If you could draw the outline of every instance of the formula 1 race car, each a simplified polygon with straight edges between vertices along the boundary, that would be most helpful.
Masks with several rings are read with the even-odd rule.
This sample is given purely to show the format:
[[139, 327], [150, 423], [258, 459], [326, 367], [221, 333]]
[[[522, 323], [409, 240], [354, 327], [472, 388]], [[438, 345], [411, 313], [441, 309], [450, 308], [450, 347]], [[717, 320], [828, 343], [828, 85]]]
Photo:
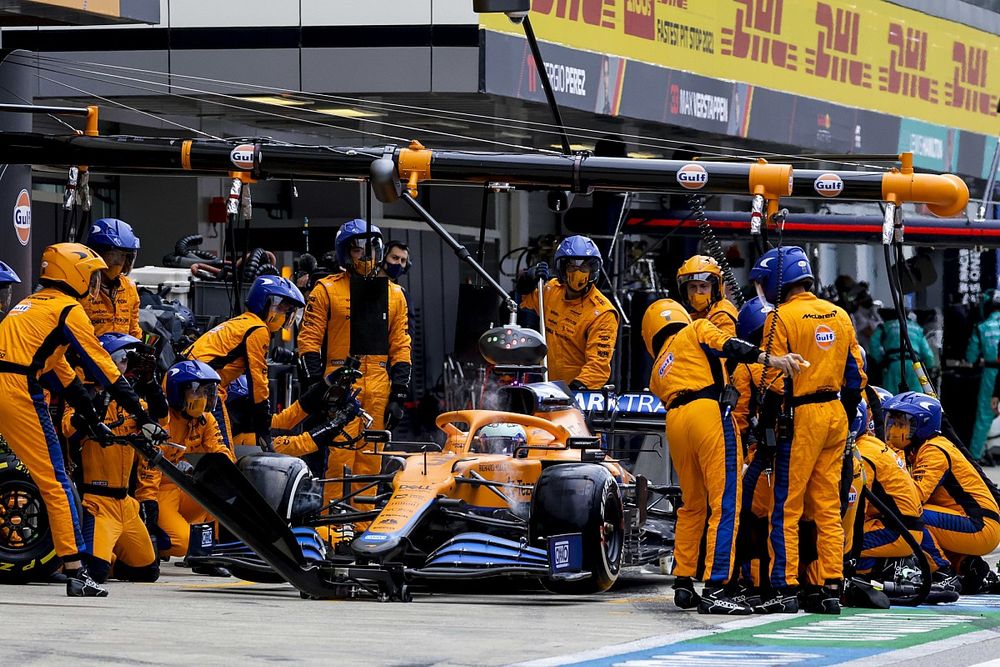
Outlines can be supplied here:
[[[432, 443], [392, 443], [385, 432], [368, 432], [366, 437], [380, 441], [383, 463], [382, 474], [315, 480], [300, 460], [276, 455], [243, 457], [235, 467], [225, 457], [208, 455], [197, 462], [193, 482], [204, 491], [238, 493], [240, 499], [221, 509], [201, 492], [192, 493], [238, 540], [214, 543], [210, 529], [193, 538], [188, 560], [193, 564], [223, 566], [241, 578], [256, 581], [288, 580], [306, 597], [348, 596], [367, 591], [382, 600], [409, 599], [411, 583], [513, 576], [535, 578], [552, 592], [591, 593], [606, 590], [615, 582], [622, 567], [656, 563], [671, 552], [673, 513], [678, 495], [676, 488], [650, 485], [644, 477], [630, 474], [620, 462], [609, 457], [570, 394], [560, 384], [542, 383], [499, 388], [498, 397], [507, 410], [466, 410], [441, 414], [436, 422], [447, 438], [443, 447]], [[321, 536], [328, 528], [372, 521], [350, 544], [335, 545]], [[343, 496], [323, 506], [321, 482], [344, 485]], [[582, 400], [614, 406], [616, 402], [589, 396]], [[662, 414], [648, 421], [662, 433]], [[614, 409], [595, 410], [605, 421]], [[351, 500], [372, 510], [357, 510]]]

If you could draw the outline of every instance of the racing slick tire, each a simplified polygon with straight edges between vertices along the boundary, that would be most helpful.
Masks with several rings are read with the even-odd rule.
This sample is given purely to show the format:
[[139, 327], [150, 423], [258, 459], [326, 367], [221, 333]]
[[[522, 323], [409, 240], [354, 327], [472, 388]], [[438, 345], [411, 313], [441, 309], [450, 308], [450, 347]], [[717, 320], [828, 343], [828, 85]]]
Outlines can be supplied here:
[[45, 505], [37, 488], [24, 465], [13, 455], [0, 449], [0, 584], [15, 584], [46, 580], [61, 564], [55, 553]]
[[618, 484], [609, 471], [601, 465], [585, 463], [568, 463], [551, 466], [544, 470], [534, 488], [529, 525], [529, 536], [533, 545], [551, 536], [573, 533], [582, 533], [582, 569], [591, 573], [589, 577], [576, 581], [542, 580], [543, 585], [552, 592], [571, 594], [589, 594], [605, 591], [615, 583], [620, 571], [624, 552], [625, 528], [623, 500]]

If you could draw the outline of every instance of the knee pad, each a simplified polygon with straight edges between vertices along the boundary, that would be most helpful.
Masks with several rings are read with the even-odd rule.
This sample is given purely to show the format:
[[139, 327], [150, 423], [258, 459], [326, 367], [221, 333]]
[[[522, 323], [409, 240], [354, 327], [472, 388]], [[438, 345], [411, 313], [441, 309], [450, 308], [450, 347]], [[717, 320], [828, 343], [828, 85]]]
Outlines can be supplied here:
[[115, 562], [113, 578], [133, 582], [144, 582], [148, 583], [155, 582], [158, 578], [160, 573], [159, 562], [158, 558], [146, 566], [136, 567], [128, 565], [119, 560]]
[[104, 583], [108, 578], [111, 568], [111, 563], [85, 553], [84, 560], [88, 572], [92, 579], [98, 583]]

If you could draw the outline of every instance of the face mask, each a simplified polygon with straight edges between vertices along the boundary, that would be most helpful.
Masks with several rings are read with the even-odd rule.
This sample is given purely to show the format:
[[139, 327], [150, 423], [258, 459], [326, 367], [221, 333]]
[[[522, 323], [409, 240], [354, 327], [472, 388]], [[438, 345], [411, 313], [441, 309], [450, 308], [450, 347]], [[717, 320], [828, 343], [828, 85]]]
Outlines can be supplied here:
[[568, 269], [567, 272], [566, 284], [569, 289], [574, 292], [581, 292], [588, 286], [590, 279], [590, 275], [589, 271], [581, 270]]
[[383, 263], [383, 269], [389, 278], [394, 280], [399, 278], [404, 273], [404, 266], [400, 263], [387, 263]]
[[196, 418], [202, 416], [206, 411], [208, 400], [206, 397], [199, 395], [186, 400], [184, 406], [184, 411], [186, 415], [192, 418]]
[[711, 305], [712, 299], [711, 294], [697, 293], [689, 297], [689, 302], [694, 311], [699, 312], [706, 310]]
[[910, 442], [910, 429], [908, 425], [895, 424], [891, 424], [886, 427], [886, 440], [888, 445], [897, 450], [902, 450], [909, 446]]

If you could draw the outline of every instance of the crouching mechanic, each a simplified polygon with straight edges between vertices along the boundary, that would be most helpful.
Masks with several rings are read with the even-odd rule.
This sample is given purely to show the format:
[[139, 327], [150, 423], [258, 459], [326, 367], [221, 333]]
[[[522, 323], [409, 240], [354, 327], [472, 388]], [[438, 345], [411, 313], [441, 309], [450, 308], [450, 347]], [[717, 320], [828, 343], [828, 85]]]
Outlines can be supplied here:
[[[862, 400], [857, 409], [857, 413], [850, 426], [863, 467], [865, 484], [876, 498], [898, 517], [917, 543], [923, 543], [925, 530], [921, 516], [922, 510], [921, 502], [917, 489], [904, 464], [887, 444], [877, 438], [870, 427], [870, 416], [866, 402]], [[866, 507], [859, 556], [856, 566], [858, 573], [868, 573], [876, 566], [876, 559], [906, 557], [911, 555], [911, 549], [895, 525], [885, 521], [880, 509], [869, 503]], [[924, 545], [924, 549], [930, 558], [932, 570], [948, 567], [949, 563], [932, 545]]]
[[[63, 432], [68, 441], [70, 453], [80, 462], [75, 473], [84, 511], [83, 522], [88, 568], [95, 581], [102, 583], [109, 577], [130, 581], [153, 582], [159, 577], [159, 561], [147, 528], [147, 520], [155, 529], [156, 499], [161, 473], [144, 458], [137, 456], [133, 448], [125, 444], [102, 444], [89, 435], [85, 425], [78, 429], [75, 411], [69, 406], [63, 415]], [[156, 405], [162, 395], [152, 377], [145, 376], [148, 365], [141, 357], [144, 346], [138, 339], [126, 334], [108, 333], [100, 337], [102, 347], [108, 352], [118, 369], [149, 402], [150, 412], [166, 423], [166, 404]], [[98, 391], [94, 400], [98, 414], [115, 436], [135, 435], [138, 430], [134, 419], [104, 392]], [[130, 478], [138, 459], [136, 497], [128, 495]]]
[[962, 593], [973, 594], [979, 591], [989, 570], [982, 556], [991, 553], [1000, 543], [1000, 511], [995, 490], [966, 452], [941, 434], [942, 409], [938, 399], [916, 392], [905, 392], [887, 400], [883, 405], [886, 439], [890, 446], [904, 452], [923, 506], [922, 518], [936, 546], [940, 547], [962, 579]]
[[[184, 450], [166, 444], [161, 449], [165, 459], [181, 468], [190, 468], [190, 464], [182, 459], [186, 454], [209, 453], [222, 453], [235, 463], [235, 457], [223, 441], [220, 429], [212, 410], [217, 399], [220, 377], [214, 369], [200, 361], [181, 361], [167, 371], [165, 380], [167, 401], [169, 408], [169, 442], [183, 445]], [[166, 540], [157, 544], [162, 556], [187, 556], [191, 524], [210, 520], [207, 512], [167, 477], [162, 477], [158, 497], [158, 525]]]
[[106, 267], [105, 262], [86, 246], [74, 243], [60, 243], [48, 247], [43, 251], [40, 278], [42, 288], [16, 305], [0, 324], [0, 374], [0, 430], [14, 454], [27, 466], [45, 502], [57, 555], [62, 558], [67, 579], [67, 594], [71, 596], [106, 596], [108, 591], [92, 580], [81, 560], [86, 549], [81, 523], [59, 443], [49, 413], [42, 384], [61, 395], [91, 430], [100, 430], [100, 421], [85, 389], [66, 359], [67, 349], [75, 352], [85, 370], [135, 421], [150, 440], [163, 441], [166, 432], [147, 414], [136, 395], [94, 335], [92, 326], [78, 300], [99, 290], [101, 269]]
[[[697, 606], [700, 613], [731, 614], [749, 614], [752, 610], [747, 604], [733, 599], [725, 589], [732, 575], [741, 501], [740, 474], [742, 466], [742, 454], [732, 418], [732, 405], [726, 405], [728, 379], [721, 358], [748, 363], [765, 363], [765, 355], [754, 345], [725, 334], [706, 319], [692, 321], [682, 305], [670, 299], [662, 299], [652, 304], [643, 316], [642, 334], [647, 350], [655, 358], [649, 388], [667, 406], [666, 431], [672, 463], [679, 477], [683, 503], [677, 514], [675, 534], [675, 603], [682, 608]], [[771, 355], [766, 364], [789, 374], [797, 372], [801, 358], [797, 354]], [[692, 580], [698, 570], [698, 557], [704, 531], [706, 585], [700, 597], [694, 592]]]
[[796, 379], [785, 378], [783, 414], [776, 437], [774, 468], [774, 503], [770, 517], [771, 588], [776, 592], [757, 609], [764, 613], [794, 613], [798, 611], [799, 557], [799, 523], [803, 518], [816, 521], [818, 566], [810, 569], [805, 608], [810, 612], [839, 614], [845, 539], [841, 513], [841, 487], [849, 419], [854, 417], [866, 382], [863, 356], [849, 315], [844, 310], [812, 294], [813, 275], [808, 257], [800, 247], [784, 246], [766, 252], [751, 269], [749, 277], [755, 284], [760, 298], [776, 308], [768, 313], [763, 332], [766, 355], [796, 351], [809, 362]]
[[[277, 276], [267, 275], [258, 277], [251, 286], [246, 299], [247, 311], [213, 328], [198, 338], [182, 355], [187, 359], [203, 362], [219, 373], [223, 389], [245, 373], [247, 379], [248, 391], [253, 403], [252, 428], [258, 442], [265, 451], [270, 450], [271, 410], [270, 406], [267, 358], [272, 334], [290, 325], [298, 311], [306, 304], [301, 292], [290, 280]], [[232, 437], [225, 406], [225, 390], [218, 400], [213, 403], [213, 412], [226, 446], [232, 448]]]
[[[548, 380], [553, 381], [565, 381], [572, 390], [599, 389], [609, 382], [618, 329], [618, 314], [612, 304], [596, 287], [602, 264], [600, 251], [591, 239], [583, 236], [571, 236], [562, 241], [555, 252], [554, 262], [557, 278], [547, 281], [544, 286], [545, 334], [548, 351]], [[539, 305], [537, 288], [521, 301], [520, 308], [538, 313]], [[548, 279], [548, 267], [543, 262], [535, 266], [536, 277]]]
[[94, 326], [95, 335], [99, 336], [109, 332], [125, 333], [139, 339], [143, 336], [138, 320], [140, 301], [135, 283], [128, 277], [141, 244], [129, 224], [114, 218], [103, 218], [93, 222], [86, 244], [105, 260], [107, 267], [101, 270], [101, 285], [96, 295], [81, 300], [84, 309]]
[[702, 255], [694, 255], [684, 262], [679, 269], [676, 277], [679, 299], [686, 307], [693, 320], [707, 318], [717, 327], [729, 336], [736, 336], [738, 313], [734, 304], [726, 298], [721, 268], [714, 258]]

